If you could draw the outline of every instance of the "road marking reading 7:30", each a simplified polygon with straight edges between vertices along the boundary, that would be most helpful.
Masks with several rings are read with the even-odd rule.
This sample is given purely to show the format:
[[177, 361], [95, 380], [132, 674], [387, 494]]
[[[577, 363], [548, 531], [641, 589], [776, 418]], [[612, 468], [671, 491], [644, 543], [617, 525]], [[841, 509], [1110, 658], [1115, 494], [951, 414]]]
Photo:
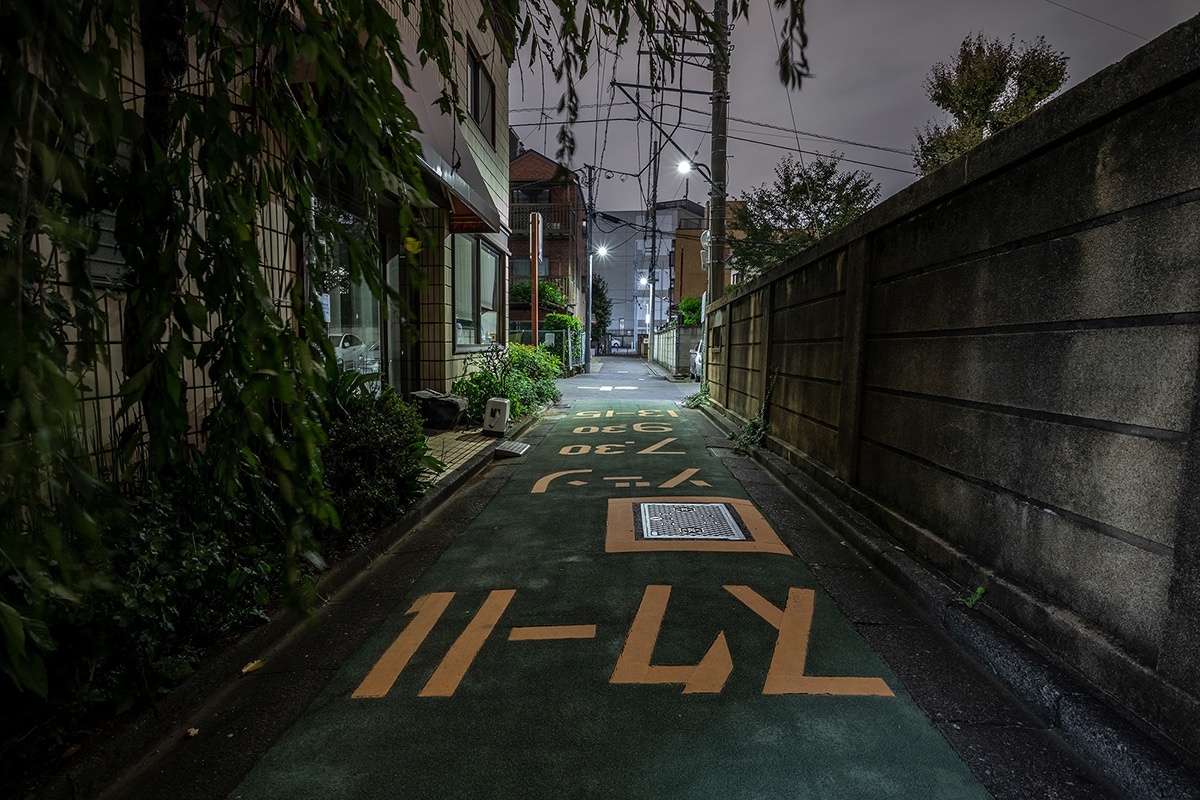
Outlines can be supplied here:
[[[574, 456], [592, 453], [599, 455], [625, 455], [625, 444], [619, 443], [595, 445], [581, 444], [565, 446], [559, 450], [561, 455]], [[637, 454], [685, 455], [685, 451], [669, 451], [660, 449], [677, 440], [677, 437], [669, 437], [637, 452]]]

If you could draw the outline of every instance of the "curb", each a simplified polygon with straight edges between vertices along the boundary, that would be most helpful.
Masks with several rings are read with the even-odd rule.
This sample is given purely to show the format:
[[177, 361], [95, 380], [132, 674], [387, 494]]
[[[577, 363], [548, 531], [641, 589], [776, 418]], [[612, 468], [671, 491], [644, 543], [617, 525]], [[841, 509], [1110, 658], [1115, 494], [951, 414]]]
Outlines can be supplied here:
[[[918, 562], [877, 526], [796, 467], [762, 447], [748, 449], [748, 454], [776, 479], [802, 504], [808, 507], [932, 616], [947, 634], [994, 673], [1019, 698], [1050, 727], [1059, 731], [1067, 742], [1105, 778], [1137, 800], [1200, 799], [1200, 781], [1154, 739], [1089, 692], [1081, 681], [1040, 654], [1031, 640], [1005, 628], [987, 615], [986, 609], [969, 610], [961, 600], [964, 592], [947, 578]], [[700, 409], [722, 432], [737, 431], [730, 418], [710, 405]]]
[[314, 607], [307, 613], [287, 608], [265, 623], [247, 632], [236, 643], [206, 659], [190, 677], [128, 722], [118, 722], [107, 736], [87, 743], [69, 766], [51, 777], [36, 793], [38, 797], [56, 800], [101, 796], [118, 779], [153, 753], [158, 745], [177, 732], [179, 719], [212, 702], [241, 675], [242, 666], [256, 659], [268, 657], [328, 604], [328, 600], [445, 503], [469, 480], [482, 471], [492, 460], [497, 445], [524, 432], [540, 419], [549, 406], [527, 417], [466, 462], [419, 500], [402, 518], [383, 529], [361, 548], [330, 566], [316, 583]]

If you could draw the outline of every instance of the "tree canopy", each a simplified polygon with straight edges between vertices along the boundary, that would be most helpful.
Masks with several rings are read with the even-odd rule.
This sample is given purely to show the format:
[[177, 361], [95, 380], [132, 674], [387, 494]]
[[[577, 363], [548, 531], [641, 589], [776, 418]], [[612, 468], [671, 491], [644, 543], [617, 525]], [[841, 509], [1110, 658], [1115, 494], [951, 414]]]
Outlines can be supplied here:
[[742, 194], [739, 203], [730, 203], [729, 244], [736, 268], [753, 277], [777, 266], [791, 256], [862, 214], [876, 203], [880, 194], [880, 187], [869, 174], [859, 170], [847, 171], [840, 170], [840, 153], [829, 156], [819, 156], [803, 162], [788, 154], [776, 165], [774, 181]]
[[592, 294], [591, 301], [593, 321], [593, 338], [604, 339], [611, 323], [612, 313], [612, 301], [609, 295], [607, 281], [604, 277], [593, 273], [592, 284]]
[[982, 33], [965, 37], [956, 56], [950, 61], [935, 63], [923, 86], [930, 100], [950, 116], [946, 123], [928, 122], [923, 130], [915, 131], [917, 142], [913, 149], [914, 165], [926, 174], [960, 155], [995, 133], [1026, 116], [1061, 88], [1068, 76], [1066, 69], [1068, 58], [1063, 52], [1054, 50], [1042, 37], [1016, 45], [1013, 37], [1007, 44], [999, 38], [987, 38]]

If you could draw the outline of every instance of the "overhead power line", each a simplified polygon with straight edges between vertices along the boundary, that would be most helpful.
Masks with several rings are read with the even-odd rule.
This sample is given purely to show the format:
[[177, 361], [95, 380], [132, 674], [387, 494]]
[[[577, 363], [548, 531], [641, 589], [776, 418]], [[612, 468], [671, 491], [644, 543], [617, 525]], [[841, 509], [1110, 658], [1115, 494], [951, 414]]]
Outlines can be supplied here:
[[[777, 125], [748, 119], [729, 116], [729, 121], [742, 123], [768, 129], [778, 130], [791, 135], [798, 135], [808, 138], [904, 155], [911, 155], [909, 150], [879, 145], [870, 144], [848, 139], [799, 130], [792, 127]], [[512, 109], [509, 113], [527, 113], [538, 112], [543, 113], [555, 111], [557, 107], [530, 107], [519, 109]], [[583, 104], [578, 108], [597, 108], [601, 107], [633, 105], [632, 101], [620, 101], [611, 103]], [[682, 110], [701, 115], [709, 116], [711, 111], [684, 106]], [[536, 123], [512, 123], [512, 127], [529, 126]], [[577, 124], [609, 120], [576, 120]]]
[[1047, 3], [1084, 17], [1092, 20], [1106, 26], [1125, 33], [1146, 42], [1151, 41], [1143, 36], [1132, 31], [1065, 5], [1054, 0], [1043, 0]]
[[[793, 152], [800, 152], [806, 155], [823, 156], [827, 155], [815, 151], [799, 150], [795, 146], [778, 144], [760, 140], [737, 136], [730, 134], [728, 139], [757, 144], [766, 147]], [[840, 161], [857, 165], [871, 167], [913, 175], [920, 174], [915, 171], [869, 162], [842, 157]], [[581, 124], [613, 121], [638, 122], [637, 118], [621, 118], [619, 119], [601, 119], [575, 120]], [[510, 127], [538, 127], [557, 124], [544, 120], [539, 122], [523, 123], [512, 123]], [[709, 130], [689, 125], [681, 125], [683, 129], [693, 132], [704, 134], [710, 134]], [[895, 152], [910, 155], [907, 151], [896, 150]]]

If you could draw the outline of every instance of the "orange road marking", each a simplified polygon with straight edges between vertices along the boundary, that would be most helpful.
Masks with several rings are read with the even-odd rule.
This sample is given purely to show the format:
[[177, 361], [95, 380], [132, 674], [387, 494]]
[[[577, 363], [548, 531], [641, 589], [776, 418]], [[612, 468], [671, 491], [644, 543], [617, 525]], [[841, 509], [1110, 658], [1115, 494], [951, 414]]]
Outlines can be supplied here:
[[651, 659], [668, 603], [671, 589], [670, 585], [649, 585], [646, 589], [622, 651], [610, 680], [614, 684], [685, 684], [684, 693], [720, 693], [732, 669], [732, 660], [723, 631], [719, 633], [714, 642], [699, 664], [694, 666], [663, 666], [651, 664]]
[[496, 590], [491, 592], [479, 610], [452, 646], [420, 693], [421, 697], [437, 696], [446, 697], [452, 696], [499, 619], [515, 594], [515, 590]]
[[882, 679], [874, 677], [840, 677], [806, 676], [804, 670], [814, 608], [815, 594], [813, 590], [790, 588], [786, 605], [782, 611], [747, 586], [725, 586], [724, 588], [778, 631], [777, 641], [762, 694], [794, 694], [872, 696], [894, 696], [893, 692]]
[[509, 641], [526, 641], [560, 639], [591, 639], [596, 637], [596, 625], [568, 625], [515, 627], [510, 630]]
[[455, 592], [442, 592], [428, 595], [417, 599], [407, 613], [417, 615], [380, 658], [351, 696], [355, 698], [378, 698], [386, 695], [419, 647], [424, 641], [454, 596]]
[[544, 476], [535, 483], [530, 493], [545, 493], [550, 483], [559, 477], [572, 474], [589, 473], [593, 471], [590, 469], [577, 469], [575, 470], [567, 470], [554, 473]]
[[678, 437], [670, 437], [659, 442], [649, 447], [638, 452], [638, 454], [668, 454], [685, 455], [686, 453], [682, 451], [662, 451], [661, 448], [672, 442], [677, 440]]
[[699, 468], [691, 468], [683, 471], [673, 478], [661, 484], [658, 488], [675, 488], [694, 475], [699, 472]]
[[711, 484], [705, 481], [701, 480], [693, 480], [689, 481], [692, 485], [700, 487], [706, 487], [711, 488]]
[[[779, 538], [751, 501], [737, 498], [706, 496], [661, 496], [653, 497], [609, 498], [604, 551], [610, 553], [623, 553], [665, 551], [770, 553], [791, 556], [791, 551]], [[634, 506], [640, 503], [680, 503], [684, 502], [709, 503], [724, 503], [735, 509], [750, 535], [750, 540], [637, 539]]]

